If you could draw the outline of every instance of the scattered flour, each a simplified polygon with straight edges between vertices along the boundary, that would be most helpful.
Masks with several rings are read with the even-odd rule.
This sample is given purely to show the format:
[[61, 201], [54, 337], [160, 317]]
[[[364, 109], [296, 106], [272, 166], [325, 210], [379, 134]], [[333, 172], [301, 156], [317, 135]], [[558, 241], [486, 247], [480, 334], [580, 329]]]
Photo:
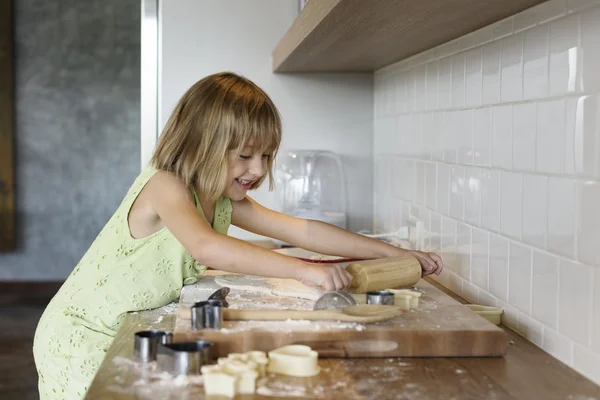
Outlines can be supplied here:
[[347, 397], [352, 395], [350, 382], [342, 381], [332, 381], [328, 379], [323, 380], [322, 376], [311, 378], [297, 378], [270, 374], [269, 376], [258, 381], [256, 393], [263, 396], [291, 397], [314, 398], [331, 398], [333, 393], [340, 397], [345, 393]]
[[116, 365], [118, 374], [115, 380], [118, 385], [111, 385], [106, 389], [115, 392], [135, 394], [135, 398], [144, 399], [154, 399], [158, 398], [165, 399], [170, 398], [171, 394], [178, 394], [183, 388], [190, 393], [203, 393], [203, 376], [199, 375], [192, 375], [188, 376], [180, 375], [176, 377], [165, 371], [161, 371], [156, 362], [146, 363], [140, 363], [130, 359], [120, 356], [113, 358], [113, 363]]
[[161, 306], [161, 311], [165, 313], [166, 314], [175, 314], [178, 312], [179, 306], [178, 302], [176, 301], [174, 302], [172, 302], [162, 307]]

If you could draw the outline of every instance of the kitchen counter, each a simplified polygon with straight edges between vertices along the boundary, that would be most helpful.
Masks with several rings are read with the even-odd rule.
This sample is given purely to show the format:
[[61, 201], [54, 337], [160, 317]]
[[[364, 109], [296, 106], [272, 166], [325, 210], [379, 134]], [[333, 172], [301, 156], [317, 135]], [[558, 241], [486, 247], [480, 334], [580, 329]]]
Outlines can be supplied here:
[[[503, 327], [511, 340], [508, 351], [504, 357], [492, 358], [397, 358], [375, 359], [320, 359], [321, 374], [315, 378], [269, 377], [257, 382], [258, 395], [243, 398], [275, 398], [306, 397], [310, 398], [419, 399], [582, 399], [600, 399], [600, 387], [560, 362], [508, 328]], [[86, 399], [203, 399], [202, 376], [194, 376], [173, 378], [166, 373], [157, 371], [153, 365], [145, 366], [132, 361], [133, 345], [133, 336], [136, 331], [150, 329], [173, 330], [178, 306], [175, 302], [159, 309], [129, 314], [124, 321], [87, 394]], [[427, 279], [431, 283], [461, 302], [466, 302], [433, 281]]]

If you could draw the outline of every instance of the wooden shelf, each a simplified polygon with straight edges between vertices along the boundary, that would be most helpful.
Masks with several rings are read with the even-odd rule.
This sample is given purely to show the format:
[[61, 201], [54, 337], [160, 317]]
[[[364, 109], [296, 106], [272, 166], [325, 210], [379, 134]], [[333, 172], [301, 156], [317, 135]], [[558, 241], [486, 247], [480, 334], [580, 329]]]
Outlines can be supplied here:
[[547, 0], [310, 0], [273, 51], [273, 71], [280, 72], [357, 72], [373, 71], [429, 49], [532, 7]]

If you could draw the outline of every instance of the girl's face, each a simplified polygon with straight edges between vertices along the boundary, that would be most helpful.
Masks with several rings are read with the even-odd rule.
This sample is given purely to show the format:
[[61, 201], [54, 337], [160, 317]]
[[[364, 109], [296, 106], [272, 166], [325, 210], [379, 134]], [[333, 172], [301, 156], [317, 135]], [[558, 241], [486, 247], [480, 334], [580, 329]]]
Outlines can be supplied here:
[[239, 154], [236, 149], [229, 151], [229, 166], [227, 181], [227, 185], [223, 195], [234, 201], [239, 201], [245, 198], [246, 193], [256, 181], [263, 177], [267, 170], [267, 160], [271, 156], [249, 146], [245, 146]]

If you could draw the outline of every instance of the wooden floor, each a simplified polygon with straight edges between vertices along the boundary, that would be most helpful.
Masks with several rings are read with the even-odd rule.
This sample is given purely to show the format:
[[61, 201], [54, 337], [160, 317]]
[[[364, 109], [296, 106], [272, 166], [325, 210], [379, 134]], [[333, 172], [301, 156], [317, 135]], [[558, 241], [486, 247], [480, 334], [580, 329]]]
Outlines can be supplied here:
[[0, 282], [0, 400], [28, 400], [39, 399], [37, 387], [37, 374], [32, 354], [33, 337], [38, 320], [49, 301], [60, 287], [60, 283], [12, 283]]

